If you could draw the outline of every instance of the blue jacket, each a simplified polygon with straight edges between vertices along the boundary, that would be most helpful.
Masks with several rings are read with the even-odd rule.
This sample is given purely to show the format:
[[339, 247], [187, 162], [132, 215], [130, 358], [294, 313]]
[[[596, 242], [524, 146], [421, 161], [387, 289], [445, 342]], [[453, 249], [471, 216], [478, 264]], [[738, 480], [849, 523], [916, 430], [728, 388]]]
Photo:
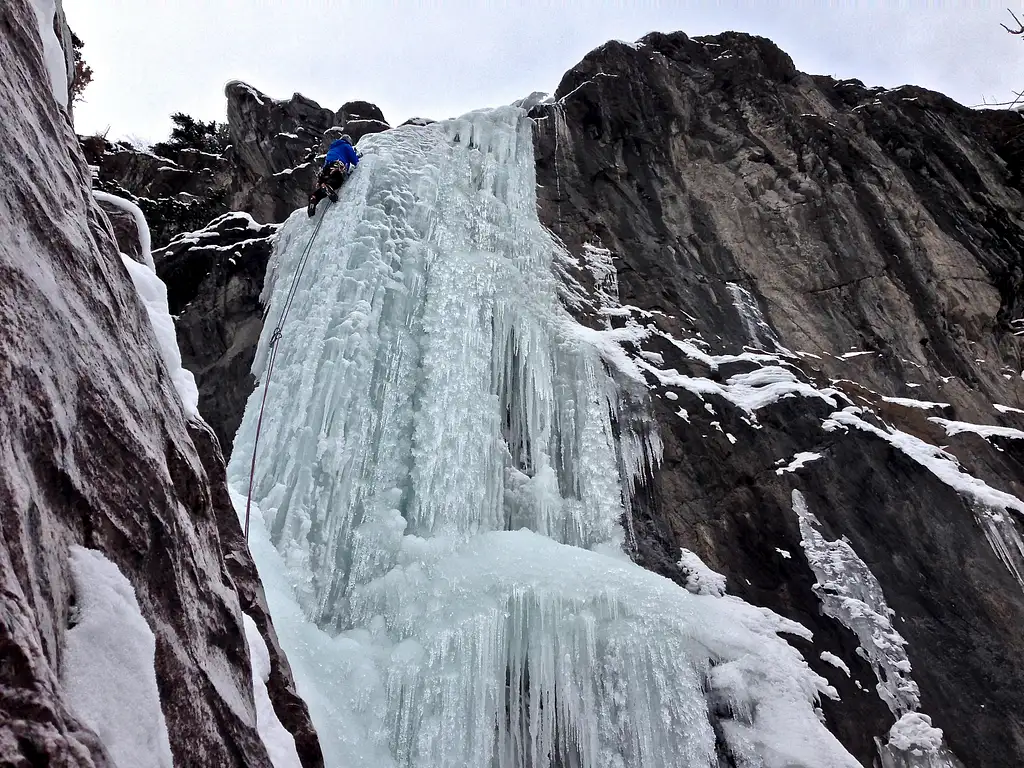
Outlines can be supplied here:
[[359, 159], [352, 145], [341, 139], [332, 141], [325, 159], [324, 167], [336, 161], [342, 161], [348, 166], [353, 166], [358, 165]]

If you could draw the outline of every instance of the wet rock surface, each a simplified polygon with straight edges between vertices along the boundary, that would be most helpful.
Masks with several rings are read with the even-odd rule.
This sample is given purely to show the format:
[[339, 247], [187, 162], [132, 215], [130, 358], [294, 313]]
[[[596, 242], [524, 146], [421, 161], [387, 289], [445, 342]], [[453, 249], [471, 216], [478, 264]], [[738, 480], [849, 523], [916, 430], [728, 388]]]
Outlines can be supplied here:
[[74, 543], [101, 551], [132, 584], [143, 616], [156, 638], [155, 672], [175, 763], [192, 766], [271, 766], [256, 729], [249, 659], [242, 626], [242, 609], [250, 610], [264, 631], [276, 662], [270, 689], [283, 721], [295, 731], [308, 766], [317, 766], [314, 733], [302, 707], [296, 704], [290, 677], [262, 605], [259, 584], [238, 545], [238, 522], [225, 496], [223, 460], [204, 425], [188, 424], [159, 354], [148, 317], [118, 253], [111, 227], [90, 194], [90, 174], [68, 118], [50, 95], [33, 8], [26, 0], [13, 0], [0, 9], [0, 108], [6, 119], [0, 139], [0, 198], [4, 199], [4, 236], [0, 241], [0, 419], [0, 655], [0, 765], [111, 766], [98, 738], [66, 708], [60, 678], [65, 635], [75, 598], [67, 551]]
[[[947, 436], [928, 416], [1020, 428], [1022, 417], [992, 407], [1021, 403], [1021, 347], [1012, 330], [1020, 312], [1024, 238], [1019, 160], [1011, 152], [1005, 114], [974, 112], [923, 88], [879, 89], [798, 73], [787, 55], [765, 39], [729, 33], [707, 38], [652, 34], [633, 46], [612, 41], [591, 53], [562, 79], [554, 104], [533, 108], [541, 218], [583, 264], [586, 244], [610, 250], [627, 314], [658, 331], [640, 345], [658, 369], [720, 384], [760, 366], [779, 365], [818, 389], [838, 389], [834, 407], [817, 397], [789, 397], [758, 411], [756, 419], [715, 393], [701, 396], [650, 375], [657, 428], [665, 445], [664, 462], [642, 494], [635, 519], [637, 561], [681, 583], [679, 548], [687, 547], [728, 577], [730, 592], [798, 620], [815, 632], [814, 644], [798, 644], [814, 668], [840, 690], [842, 702], [822, 702], [829, 726], [866, 766], [877, 758], [873, 737], [883, 738], [895, 718], [874, 691], [876, 679], [851, 632], [823, 614], [805, 554], [790, 492], [799, 488], [830, 539], [845, 537], [878, 579], [907, 647], [922, 705], [965, 765], [1010, 766], [1024, 762], [1024, 733], [1023, 595], [1019, 582], [989, 544], [973, 503], [884, 439], [859, 429], [822, 429], [832, 412], [856, 404], [882, 432], [892, 427], [955, 453], [962, 470], [1009, 494], [1024, 496], [1020, 441], [989, 442], [975, 435]], [[761, 352], [778, 360], [711, 366], [667, 337], [712, 354]], [[934, 412], [887, 402], [885, 396], [944, 403]], [[800, 451], [822, 456], [796, 471], [779, 471]], [[852, 678], [820, 660], [822, 650], [848, 663]], [[582, 312], [581, 320], [599, 328], [604, 318]]]

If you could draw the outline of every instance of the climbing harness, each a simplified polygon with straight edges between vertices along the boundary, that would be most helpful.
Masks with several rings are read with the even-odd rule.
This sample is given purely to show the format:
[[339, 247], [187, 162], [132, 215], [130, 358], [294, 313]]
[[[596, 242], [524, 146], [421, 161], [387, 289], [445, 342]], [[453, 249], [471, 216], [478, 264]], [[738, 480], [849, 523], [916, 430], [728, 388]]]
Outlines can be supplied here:
[[252, 493], [254, 481], [257, 450], [268, 393], [279, 343], [282, 338], [284, 324], [295, 297], [300, 279], [315, 240], [325, 217], [327, 209], [333, 204], [333, 200], [329, 200], [314, 228], [309, 241], [303, 252], [286, 298], [281, 316], [271, 336], [264, 391], [256, 427], [251, 464], [244, 523], [244, 536], [247, 543], [250, 525]]

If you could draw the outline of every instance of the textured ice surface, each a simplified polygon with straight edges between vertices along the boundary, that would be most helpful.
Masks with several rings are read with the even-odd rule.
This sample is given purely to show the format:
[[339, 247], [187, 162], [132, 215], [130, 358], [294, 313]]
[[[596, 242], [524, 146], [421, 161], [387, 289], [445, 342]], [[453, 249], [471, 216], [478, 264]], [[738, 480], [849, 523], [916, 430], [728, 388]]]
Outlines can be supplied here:
[[62, 676], [69, 705], [74, 714], [95, 732], [117, 765], [144, 768], [171, 768], [172, 756], [158, 689], [154, 664], [155, 639], [139, 608], [134, 589], [117, 567], [98, 551], [72, 546], [70, 550], [70, 564], [75, 587], [75, 613], [72, 627], [67, 631]]
[[803, 548], [808, 562], [817, 579], [815, 588], [826, 614], [835, 618], [857, 635], [864, 655], [872, 666], [879, 681], [876, 690], [896, 716], [918, 709], [920, 691], [910, 675], [911, 666], [904, 648], [906, 641], [892, 625], [893, 611], [888, 607], [880, 585], [867, 566], [845, 540], [828, 541], [821, 533], [819, 521], [809, 508], [802, 494], [795, 489], [792, 493], [793, 508], [799, 519]]
[[[856, 766], [814, 714], [816, 695], [833, 691], [777, 633], [809, 635], [803, 627], [728, 596], [695, 595], [629, 561], [622, 549], [633, 483], [659, 454], [659, 444], [628, 411], [637, 411], [629, 360], [612, 328], [583, 329], [561, 307], [553, 260], [565, 256], [537, 220], [531, 126], [521, 109], [503, 108], [428, 126], [400, 128], [363, 138], [363, 161], [325, 217], [284, 327], [256, 458], [255, 515], [250, 545], [266, 586], [272, 614], [332, 765], [533, 767], [718, 766], [717, 749], [727, 748], [737, 766]], [[229, 471], [234, 487], [245, 489], [271, 336], [314, 224], [301, 210], [282, 227], [264, 292], [271, 308], [254, 367], [259, 381], [239, 430]], [[610, 309], [618, 305], [610, 278], [603, 283]], [[599, 268], [607, 259], [595, 247], [588, 256]]]
[[681, 551], [681, 557], [678, 565], [685, 575], [687, 590], [694, 594], [720, 596], [726, 593], [726, 577], [711, 569], [694, 553], [684, 547]]

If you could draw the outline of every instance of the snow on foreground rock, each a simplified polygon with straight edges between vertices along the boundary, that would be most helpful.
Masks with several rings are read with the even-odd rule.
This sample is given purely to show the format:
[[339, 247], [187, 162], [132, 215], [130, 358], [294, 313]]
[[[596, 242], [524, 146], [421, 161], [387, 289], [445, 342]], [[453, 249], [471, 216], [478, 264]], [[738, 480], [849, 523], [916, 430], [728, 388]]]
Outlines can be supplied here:
[[174, 320], [169, 311], [166, 284], [157, 276], [151, 251], [151, 240], [148, 224], [141, 210], [134, 204], [127, 200], [104, 192], [94, 191], [93, 196], [99, 201], [114, 205], [128, 212], [134, 217], [139, 237], [143, 264], [122, 253], [121, 258], [146, 309], [161, 357], [171, 377], [172, 382], [181, 401], [186, 418], [191, 419], [199, 418], [198, 402], [199, 396], [194, 374], [184, 368], [174, 326]]
[[75, 586], [75, 609], [72, 626], [67, 632], [62, 676], [70, 706], [74, 713], [97, 734], [116, 765], [137, 768], [171, 768], [173, 761], [154, 668], [155, 638], [141, 611], [133, 588], [117, 567], [98, 551], [72, 545], [70, 549], [71, 569]]
[[271, 672], [271, 660], [266, 644], [254, 620], [247, 614], [243, 614], [246, 639], [252, 664], [253, 695], [256, 708], [258, 730], [269, 755], [274, 768], [301, 768], [301, 763], [296, 751], [294, 737], [285, 728], [279, 720], [269, 696], [267, 685]]
[[[731, 596], [696, 595], [630, 562], [622, 552], [632, 487], [661, 453], [658, 437], [617, 417], [635, 396], [635, 378], [613, 378], [604, 365], [608, 339], [573, 322], [560, 303], [551, 261], [558, 248], [537, 220], [531, 125], [521, 110], [503, 107], [424, 127], [408, 126], [363, 139], [364, 159], [324, 218], [282, 332], [256, 457], [252, 546], [279, 633], [323, 742], [327, 764], [361, 766], [548, 765], [714, 766], [723, 748], [738, 766], [856, 766], [815, 713], [817, 696], [835, 694], [779, 633], [809, 637], [804, 627]], [[260, 384], [250, 399], [228, 471], [235, 489], [246, 489], [272, 336], [315, 225], [300, 210], [282, 228], [264, 292], [270, 308], [254, 369]]]

